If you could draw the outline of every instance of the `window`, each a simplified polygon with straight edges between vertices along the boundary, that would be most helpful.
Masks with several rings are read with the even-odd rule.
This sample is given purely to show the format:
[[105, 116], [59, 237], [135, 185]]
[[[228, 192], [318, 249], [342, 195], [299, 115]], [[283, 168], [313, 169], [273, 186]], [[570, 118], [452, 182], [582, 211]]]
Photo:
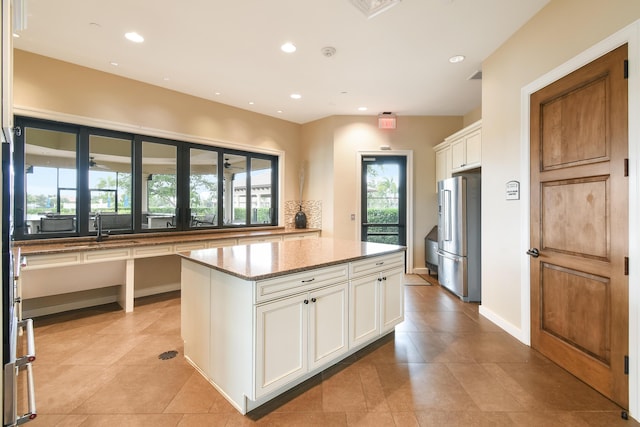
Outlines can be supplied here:
[[16, 216], [16, 223], [22, 226], [23, 233], [32, 235], [37, 234], [48, 236], [55, 234], [74, 234], [77, 229], [77, 198], [77, 171], [76, 166], [77, 136], [75, 131], [70, 131], [60, 127], [49, 129], [26, 128], [23, 134], [24, 143], [22, 153], [23, 159], [22, 166], [24, 191], [21, 191], [21, 207]]
[[150, 229], [176, 228], [176, 219], [178, 195], [177, 168], [177, 146], [163, 143], [151, 142], [144, 140], [142, 144], [142, 175], [146, 185], [143, 186], [142, 209], [142, 227]]
[[96, 214], [101, 214], [102, 228], [111, 232], [117, 230], [131, 231], [133, 226], [132, 193], [132, 164], [131, 159], [132, 143], [131, 139], [116, 138], [92, 133], [89, 137], [89, 153], [88, 172], [90, 231], [97, 232], [96, 225]]
[[189, 198], [190, 216], [191, 226], [197, 228], [217, 226], [219, 222], [218, 209], [218, 153], [214, 151], [196, 148], [190, 148]]
[[15, 239], [26, 239], [97, 235], [96, 215], [100, 215], [103, 231], [112, 234], [180, 231], [207, 228], [246, 227], [277, 224], [277, 180], [278, 158], [273, 156], [165, 139], [18, 117], [15, 124], [23, 131], [16, 135], [15, 156]]

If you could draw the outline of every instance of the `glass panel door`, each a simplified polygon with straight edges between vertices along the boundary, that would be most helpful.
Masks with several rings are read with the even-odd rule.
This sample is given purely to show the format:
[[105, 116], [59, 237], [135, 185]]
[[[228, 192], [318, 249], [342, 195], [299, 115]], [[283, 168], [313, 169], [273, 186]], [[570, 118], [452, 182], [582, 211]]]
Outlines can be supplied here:
[[361, 216], [362, 220], [361, 229], [361, 235], [362, 241], [402, 245], [406, 245], [406, 156], [366, 156], [362, 158]]
[[97, 135], [89, 135], [89, 169], [88, 173], [90, 205], [89, 220], [89, 232], [96, 232], [96, 214], [100, 213], [103, 231], [131, 231], [133, 226], [132, 215], [132, 177], [131, 140]]
[[142, 174], [144, 182], [142, 186], [142, 229], [159, 229], [176, 228], [177, 188], [177, 146], [174, 145], [142, 141]]
[[190, 226], [198, 228], [218, 226], [218, 152], [210, 150], [190, 148], [190, 186], [189, 205], [191, 217], [190, 218]]
[[24, 171], [25, 175], [24, 182], [25, 191], [24, 208], [25, 215], [24, 234], [68, 234], [77, 232], [77, 174], [76, 163], [77, 137], [75, 133], [27, 127], [25, 128]]
[[272, 161], [268, 159], [251, 158], [251, 224], [271, 224], [273, 212], [271, 204], [272, 184]]
[[223, 200], [224, 224], [231, 225], [243, 225], [247, 224], [247, 160], [245, 156], [224, 153], [224, 161], [222, 169], [223, 173], [224, 195]]

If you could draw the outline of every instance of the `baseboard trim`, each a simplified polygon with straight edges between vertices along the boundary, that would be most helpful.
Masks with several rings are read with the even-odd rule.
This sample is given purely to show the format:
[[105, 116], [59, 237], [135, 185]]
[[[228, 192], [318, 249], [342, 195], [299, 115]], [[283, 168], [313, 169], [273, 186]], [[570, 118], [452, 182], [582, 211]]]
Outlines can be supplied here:
[[23, 319], [37, 317], [85, 308], [117, 302], [117, 296], [109, 296], [80, 300], [69, 303], [54, 305], [28, 310], [23, 310], [22, 315]]
[[525, 334], [522, 333], [522, 329], [517, 327], [483, 305], [480, 305], [479, 310], [479, 314], [486, 318], [526, 345], [530, 345], [527, 339], [524, 338]]
[[178, 290], [181, 290], [181, 285], [178, 281], [177, 283], [172, 283], [154, 286], [147, 287], [140, 289], [134, 291], [134, 298], [144, 297], [159, 294], [170, 292]]

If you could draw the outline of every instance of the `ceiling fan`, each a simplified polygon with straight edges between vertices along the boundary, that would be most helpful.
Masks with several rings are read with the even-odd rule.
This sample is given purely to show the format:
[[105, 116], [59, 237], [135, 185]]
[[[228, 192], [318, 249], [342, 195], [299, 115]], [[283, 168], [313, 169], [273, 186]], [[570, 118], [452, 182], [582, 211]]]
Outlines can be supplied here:
[[91, 168], [95, 168], [107, 170], [109, 169], [107, 166], [99, 164], [95, 161], [95, 157], [91, 156], [90, 155], [89, 162], [89, 167]]
[[232, 163], [230, 163], [228, 158], [225, 158], [225, 162], [223, 164], [224, 168], [226, 169], [239, 171], [243, 171], [244, 169], [243, 167], [233, 166]]

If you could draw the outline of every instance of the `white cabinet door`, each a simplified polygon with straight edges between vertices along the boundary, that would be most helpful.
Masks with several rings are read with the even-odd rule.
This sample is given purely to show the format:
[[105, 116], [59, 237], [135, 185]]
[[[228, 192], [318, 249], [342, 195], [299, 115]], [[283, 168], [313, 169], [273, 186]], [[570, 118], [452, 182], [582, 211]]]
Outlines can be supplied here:
[[455, 171], [464, 167], [466, 163], [466, 148], [465, 139], [461, 138], [452, 142], [451, 147], [452, 171]]
[[452, 172], [462, 171], [475, 168], [481, 166], [481, 130], [477, 130], [451, 142]]
[[437, 189], [437, 183], [442, 180], [451, 177], [451, 149], [449, 145], [447, 148], [436, 151], [436, 191]]
[[350, 282], [349, 298], [350, 309], [349, 314], [350, 318], [349, 347], [354, 347], [364, 343], [378, 336], [380, 320], [379, 317], [379, 294], [378, 290], [380, 278], [378, 274], [355, 279]]
[[309, 369], [312, 370], [327, 363], [345, 353], [348, 349], [348, 283], [341, 284], [318, 290], [310, 293], [309, 297]]
[[256, 307], [256, 399], [286, 384], [303, 375], [307, 372], [307, 362], [308, 316], [307, 307], [309, 302], [307, 294], [298, 294], [298, 295], [257, 306]]
[[481, 165], [481, 129], [469, 135], [466, 139], [466, 163], [465, 161], [467, 167], [475, 167]]
[[381, 334], [392, 330], [398, 324], [404, 320], [404, 291], [402, 281], [402, 277], [403, 273], [402, 269], [395, 269], [381, 273], [382, 278], [380, 290], [381, 298], [380, 304], [381, 312]]

